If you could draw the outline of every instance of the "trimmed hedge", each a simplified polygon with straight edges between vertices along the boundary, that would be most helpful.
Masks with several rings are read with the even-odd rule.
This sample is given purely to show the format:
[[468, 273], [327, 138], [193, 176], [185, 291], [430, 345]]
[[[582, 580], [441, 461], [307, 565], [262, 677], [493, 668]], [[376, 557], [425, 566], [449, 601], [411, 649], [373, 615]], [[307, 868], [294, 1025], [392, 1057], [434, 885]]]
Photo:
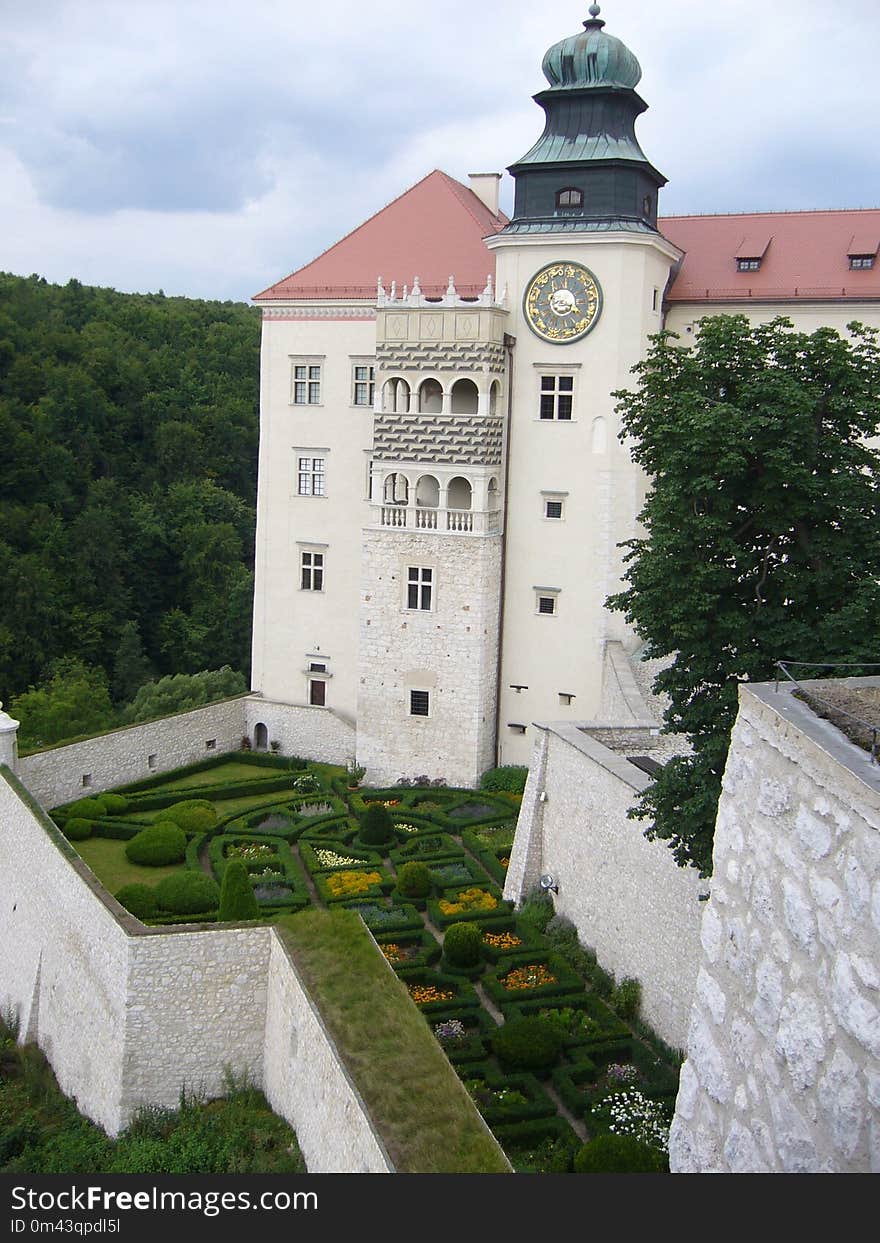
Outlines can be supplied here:
[[133, 863], [145, 866], [164, 866], [183, 861], [186, 851], [186, 837], [184, 832], [179, 826], [169, 823], [160, 823], [148, 826], [139, 832], [126, 843], [125, 850], [126, 856]]
[[[533, 952], [521, 958], [511, 954], [484, 978], [484, 986], [493, 999], [501, 1003], [569, 994], [583, 989], [583, 982], [564, 960], [553, 954], [543, 954]], [[526, 967], [542, 967], [555, 978], [552, 983], [542, 984], [537, 983], [525, 988], [508, 988], [502, 982], [511, 971]]]
[[[512, 910], [512, 903], [503, 900], [499, 889], [496, 885], [487, 882], [468, 886], [461, 886], [444, 892], [440, 898], [428, 900], [428, 908], [431, 919], [439, 927], [462, 921], [482, 922], [486, 920], [509, 916]], [[480, 900], [475, 894], [473, 900], [476, 905], [472, 905], [468, 895], [479, 889], [492, 899], [492, 905], [479, 905]], [[441, 903], [456, 906], [462, 905], [462, 909], [449, 911], [441, 908]]]
[[443, 974], [430, 969], [416, 967], [397, 970], [398, 977], [407, 987], [432, 986], [440, 993], [448, 993], [452, 995], [435, 1001], [416, 1003], [420, 1012], [427, 1016], [441, 1010], [447, 1010], [451, 1007], [480, 1007], [481, 1003], [471, 984], [461, 978]]
[[407, 900], [424, 899], [431, 893], [434, 884], [431, 871], [424, 862], [412, 861], [403, 864], [398, 872], [397, 889], [401, 896]]
[[494, 1131], [517, 1173], [567, 1173], [571, 1171], [573, 1157], [581, 1146], [581, 1140], [566, 1121], [559, 1117], [495, 1126]]
[[[488, 1124], [494, 1128], [496, 1124], [552, 1117], [557, 1113], [557, 1108], [544, 1091], [536, 1078], [532, 1074], [501, 1075], [487, 1063], [469, 1063], [460, 1067], [458, 1072], [467, 1088], [468, 1081], [481, 1080], [486, 1084], [485, 1089], [468, 1089], [480, 1112]], [[494, 1097], [494, 1093], [506, 1089], [517, 1092], [525, 1098], [524, 1102], [503, 1102]]]
[[[387, 871], [381, 868], [356, 868], [337, 869], [328, 873], [316, 874], [313, 879], [319, 895], [327, 904], [348, 903], [355, 899], [362, 900], [381, 897], [393, 887], [393, 880]], [[379, 879], [371, 881], [371, 876]]]
[[141, 920], [151, 919], [157, 913], [158, 903], [155, 889], [145, 885], [136, 883], [123, 886], [115, 895], [118, 902], [135, 917]]
[[82, 841], [87, 839], [91, 836], [94, 826], [92, 821], [81, 817], [73, 817], [68, 819], [63, 823], [62, 830], [65, 836], [71, 841]]
[[388, 844], [393, 838], [393, 824], [389, 810], [381, 802], [374, 802], [367, 807], [362, 817], [359, 835], [359, 840], [368, 846], [378, 846]]
[[385, 899], [364, 902], [363, 899], [342, 904], [361, 916], [367, 926], [374, 935], [380, 933], [423, 930], [424, 926], [420, 913], [415, 907], [409, 904], [394, 904]]
[[215, 881], [202, 872], [181, 871], [164, 878], [156, 887], [155, 893], [159, 907], [163, 910], [174, 914], [189, 915], [200, 913], [216, 912], [220, 897], [220, 891]]
[[434, 831], [427, 834], [421, 834], [411, 837], [402, 845], [390, 851], [390, 859], [398, 866], [411, 860], [422, 861], [432, 864], [439, 862], [456, 861], [465, 859], [465, 853], [448, 834]]
[[526, 1017], [507, 1022], [492, 1035], [492, 1046], [500, 1065], [507, 1071], [548, 1071], [556, 1065], [562, 1050], [564, 1039], [558, 1028], [540, 1018]]
[[[303, 840], [299, 843], [299, 852], [304, 865], [310, 873], [328, 873], [347, 870], [353, 868], [357, 869], [366, 868], [371, 869], [381, 866], [381, 856], [374, 852], [348, 850], [337, 840], [323, 840], [313, 839], [309, 841]], [[352, 863], [333, 865], [322, 861], [316, 853], [320, 850], [328, 850], [338, 857], [353, 859]]]
[[474, 922], [465, 921], [455, 923], [449, 926], [444, 937], [443, 948], [444, 960], [451, 966], [459, 968], [476, 968], [482, 963], [482, 929]]
[[[379, 932], [375, 935], [375, 939], [387, 960], [395, 970], [423, 966], [429, 966], [437, 962], [441, 955], [441, 947], [429, 931], [425, 930], [419, 932], [405, 932], [399, 933]], [[402, 950], [411, 952], [397, 957], [390, 957], [383, 951], [392, 944]]]
[[98, 797], [87, 797], [74, 802], [62, 809], [65, 815], [94, 820], [102, 817], [105, 813], [105, 807]]
[[668, 1159], [663, 1152], [640, 1142], [630, 1135], [607, 1134], [595, 1138], [583, 1145], [575, 1155], [573, 1164], [575, 1173], [668, 1173]]
[[191, 799], [176, 803], [160, 812], [157, 817], [158, 822], [170, 822], [176, 824], [188, 834], [205, 833], [217, 824], [217, 812], [213, 804], [203, 799]]

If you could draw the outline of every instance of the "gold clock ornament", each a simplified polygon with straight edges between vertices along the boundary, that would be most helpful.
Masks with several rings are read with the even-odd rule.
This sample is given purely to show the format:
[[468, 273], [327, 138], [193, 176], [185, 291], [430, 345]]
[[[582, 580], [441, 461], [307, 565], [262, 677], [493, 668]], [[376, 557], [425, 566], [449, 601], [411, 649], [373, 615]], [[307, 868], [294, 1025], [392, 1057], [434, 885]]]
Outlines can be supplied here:
[[603, 302], [602, 290], [595, 276], [584, 265], [573, 262], [556, 262], [543, 267], [531, 280], [526, 289], [523, 301], [524, 314], [531, 330], [541, 339], [556, 344], [568, 344], [581, 338], [591, 331], [599, 319]]

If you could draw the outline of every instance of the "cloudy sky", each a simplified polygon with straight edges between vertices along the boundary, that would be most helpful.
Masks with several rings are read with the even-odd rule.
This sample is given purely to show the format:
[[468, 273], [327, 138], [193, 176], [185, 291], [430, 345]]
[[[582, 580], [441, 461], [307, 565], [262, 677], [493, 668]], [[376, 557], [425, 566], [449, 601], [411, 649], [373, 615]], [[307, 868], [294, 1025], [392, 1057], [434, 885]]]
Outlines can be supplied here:
[[[137, 290], [242, 300], [304, 263], [436, 166], [464, 180], [469, 171], [498, 171], [522, 155], [540, 134], [542, 114], [530, 97], [544, 85], [539, 64], [548, 45], [579, 29], [588, 5], [580, 0], [440, 0], [434, 3], [373, 0], [0, 0], [0, 270]], [[651, 107], [637, 129], [646, 154], [671, 181], [660, 202], [665, 213], [880, 206], [878, 0], [719, 0], [606, 0], [601, 16], [637, 55], [645, 72], [639, 90]]]

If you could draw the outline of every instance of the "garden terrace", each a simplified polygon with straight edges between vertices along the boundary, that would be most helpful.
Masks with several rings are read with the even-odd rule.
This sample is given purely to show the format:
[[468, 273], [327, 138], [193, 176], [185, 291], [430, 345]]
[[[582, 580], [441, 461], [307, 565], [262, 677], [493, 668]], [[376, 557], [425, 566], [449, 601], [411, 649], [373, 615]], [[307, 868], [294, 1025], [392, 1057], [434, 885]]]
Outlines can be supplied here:
[[[359, 1066], [355, 1080], [369, 1106], [392, 1127], [385, 1145], [405, 1163], [431, 1159], [437, 1141], [426, 1142], [417, 1124], [437, 1111], [424, 1106], [426, 1084], [436, 1083], [444, 1101], [454, 1068], [519, 1172], [566, 1172], [583, 1140], [626, 1126], [655, 1139], [670, 1119], [680, 1061], [639, 1025], [631, 993], [615, 984], [579, 944], [570, 924], [554, 919], [551, 900], [529, 900], [518, 914], [501, 896], [521, 797], [512, 789], [462, 790], [422, 786], [349, 790], [346, 770], [279, 756], [236, 753], [205, 762], [55, 811], [53, 816], [101, 880], [146, 923], [216, 922], [218, 891], [230, 858], [242, 859], [250, 875], [261, 919], [297, 931], [303, 964], [310, 953], [305, 943], [314, 932], [314, 984], [324, 1017], [342, 1051]], [[560, 1032], [558, 1056], [547, 1066], [501, 1066], [493, 1045], [499, 1025], [530, 1016]], [[213, 909], [134, 909], [156, 881], [184, 872], [214, 888]], [[133, 836], [170, 818], [185, 829], [183, 855], [152, 869], [132, 862], [125, 851]], [[401, 1049], [408, 1052], [415, 1032], [432, 1054], [417, 1090], [422, 1112], [409, 1110], [400, 1074]], [[460, 935], [462, 923], [474, 925], [471, 961], [459, 961], [445, 946], [450, 927]], [[380, 980], [390, 1008], [387, 1019], [376, 1017], [374, 987], [352, 977], [355, 952], [366, 982]], [[388, 833], [381, 842], [364, 839], [367, 812], [375, 822], [377, 805]], [[450, 1141], [435, 1159], [462, 1161], [471, 1159]], [[628, 1117], [612, 1116], [606, 1099], [620, 1092], [636, 1093], [614, 1107]], [[330, 1023], [322, 990], [330, 979], [337, 993], [326, 1003], [339, 1017]]]

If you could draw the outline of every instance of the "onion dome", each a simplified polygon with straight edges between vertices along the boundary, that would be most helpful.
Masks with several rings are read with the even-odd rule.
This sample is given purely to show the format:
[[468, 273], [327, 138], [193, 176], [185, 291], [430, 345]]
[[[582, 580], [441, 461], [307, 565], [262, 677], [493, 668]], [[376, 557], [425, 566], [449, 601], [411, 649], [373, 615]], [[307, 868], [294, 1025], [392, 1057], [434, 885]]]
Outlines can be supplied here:
[[589, 10], [591, 19], [584, 23], [584, 31], [560, 41], [548, 50], [542, 64], [543, 71], [551, 87], [556, 89], [619, 88], [634, 89], [643, 75], [639, 62], [630, 50], [618, 39], [604, 32], [604, 21], [599, 19], [600, 5], [592, 4]]

